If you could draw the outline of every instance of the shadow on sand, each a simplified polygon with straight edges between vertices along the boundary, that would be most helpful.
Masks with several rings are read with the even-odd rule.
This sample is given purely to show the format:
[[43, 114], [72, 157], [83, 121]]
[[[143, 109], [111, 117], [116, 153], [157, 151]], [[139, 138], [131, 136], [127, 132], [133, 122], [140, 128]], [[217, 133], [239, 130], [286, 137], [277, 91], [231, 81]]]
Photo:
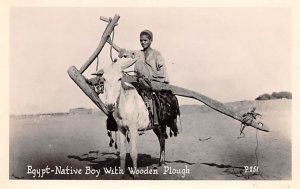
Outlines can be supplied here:
[[[70, 159], [75, 159], [75, 160], [88, 162], [87, 166], [90, 166], [92, 169], [101, 170], [100, 175], [106, 174], [105, 173], [104, 169], [109, 169], [117, 171], [120, 169], [120, 162], [119, 153], [114, 153], [104, 152], [99, 154], [99, 152], [90, 151], [90, 152], [79, 156], [75, 155], [68, 155], [67, 157]], [[243, 177], [246, 179], [251, 179], [251, 176], [258, 175], [260, 174], [253, 174], [251, 175], [247, 174], [243, 174], [244, 168], [239, 166], [219, 164], [215, 163], [208, 163], [204, 162], [200, 163], [195, 163], [189, 162], [182, 160], [176, 160], [174, 161], [166, 161], [166, 164], [184, 164], [189, 165], [200, 164], [221, 169], [223, 169], [224, 173], [235, 175], [237, 177]], [[158, 163], [160, 158], [153, 157], [148, 154], [138, 154], [138, 161], [137, 163], [139, 168], [142, 167], [151, 167], [156, 170], [159, 166]], [[126, 155], [126, 167], [125, 174], [130, 174], [127, 168], [133, 166], [133, 164], [129, 152]]]
[[[103, 170], [103, 168], [108, 168], [110, 167], [115, 168], [113, 167], [119, 168], [120, 164], [120, 162], [119, 153], [108, 153], [104, 152], [100, 154], [91, 154], [84, 154], [80, 156], [72, 155], [70, 155], [66, 156], [70, 159], [75, 159], [79, 161], [86, 161], [90, 163], [87, 165], [94, 169], [99, 169]], [[138, 167], [144, 167], [151, 166], [156, 167], [158, 163], [159, 159], [147, 154], [138, 154]], [[126, 156], [126, 167], [130, 167], [134, 166], [132, 161], [129, 153], [127, 153]], [[104, 171], [101, 171], [102, 174], [104, 174]]]
[[[119, 168], [120, 164], [120, 162], [119, 153], [110, 153], [104, 152], [100, 154], [92, 154], [92, 157], [90, 153], [84, 154], [80, 156], [72, 155], [70, 155], [66, 156], [70, 159], [75, 159], [79, 161], [85, 161], [90, 163], [87, 165], [94, 169], [99, 169], [103, 170], [103, 168], [108, 168], [110, 167], [115, 168], [113, 167]], [[138, 167], [148, 167], [146, 166], [153, 167], [155, 170], [158, 166], [159, 158], [155, 157], [150, 156], [152, 155], [146, 154], [138, 154]], [[126, 156], [126, 167], [130, 167], [134, 166], [132, 161], [129, 153], [127, 153]], [[192, 163], [181, 160], [176, 160], [174, 161], [166, 161], [166, 163], [178, 163], [182, 164], [182, 163], [190, 165], [196, 164], [197, 163]], [[127, 168], [125, 173], [129, 173]], [[101, 174], [104, 174], [104, 171], [101, 171]]]

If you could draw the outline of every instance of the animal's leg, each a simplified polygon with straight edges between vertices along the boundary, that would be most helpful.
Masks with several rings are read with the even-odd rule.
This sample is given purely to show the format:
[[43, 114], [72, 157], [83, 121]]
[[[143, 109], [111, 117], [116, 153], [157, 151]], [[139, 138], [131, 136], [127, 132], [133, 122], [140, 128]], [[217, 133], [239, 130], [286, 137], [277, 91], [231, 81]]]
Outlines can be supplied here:
[[165, 164], [165, 141], [166, 129], [166, 125], [165, 125], [161, 127], [161, 134], [162, 132], [160, 140], [161, 148], [161, 157], [162, 155], [161, 160], [161, 164]]
[[160, 151], [159, 166], [162, 166], [160, 165], [165, 164], [165, 138], [166, 130], [166, 126], [161, 127], [161, 126], [158, 127], [153, 129], [153, 130], [157, 136], [160, 144]]
[[133, 163], [133, 167], [137, 168], [137, 130], [132, 129], [131, 131], [130, 129], [130, 135], [131, 149], [130, 153]]
[[123, 171], [125, 174], [125, 166], [126, 152], [126, 148], [125, 144], [126, 140], [126, 130], [122, 128], [119, 128], [119, 136], [120, 152], [120, 167]]
[[[131, 148], [130, 155], [132, 159], [133, 164], [133, 168], [137, 169], [137, 155], [138, 157], [137, 150], [137, 137], [138, 135], [137, 130], [131, 129], [130, 132], [130, 138]], [[133, 179], [138, 179], [140, 175], [136, 174], [132, 176], [135, 178]]]
[[161, 132], [158, 126], [157, 128], [153, 128], [154, 133], [155, 133], [158, 138], [160, 145], [160, 153], [159, 162], [159, 166], [161, 166], [161, 161], [162, 157], [161, 159], [162, 155], [161, 157], [162, 153], [161, 139], [160, 141], [161, 136]]

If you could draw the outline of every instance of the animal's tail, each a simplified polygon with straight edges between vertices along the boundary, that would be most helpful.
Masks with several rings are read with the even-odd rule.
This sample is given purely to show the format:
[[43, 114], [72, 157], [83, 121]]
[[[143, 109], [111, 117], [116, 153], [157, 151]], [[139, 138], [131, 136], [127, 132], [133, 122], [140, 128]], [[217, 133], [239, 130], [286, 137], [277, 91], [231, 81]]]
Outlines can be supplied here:
[[180, 115], [180, 108], [177, 97], [174, 94], [170, 93], [171, 96], [168, 97], [171, 99], [169, 103], [170, 103], [170, 107], [172, 107], [170, 111], [171, 112], [171, 116], [173, 120], [171, 121], [173, 122], [170, 126], [170, 137], [172, 137], [173, 133], [176, 138], [177, 134], [182, 133], [182, 127]]
[[176, 121], [177, 119], [177, 127], [179, 131], [179, 133], [182, 133], [182, 124], [180, 114], [178, 114], [177, 117]]
[[177, 116], [176, 121], [178, 122], [176, 123], [177, 125], [178, 130], [181, 134], [182, 132], [182, 126], [180, 114], [181, 114], [180, 109], [179, 103], [177, 98], [175, 95], [176, 100], [176, 104]]

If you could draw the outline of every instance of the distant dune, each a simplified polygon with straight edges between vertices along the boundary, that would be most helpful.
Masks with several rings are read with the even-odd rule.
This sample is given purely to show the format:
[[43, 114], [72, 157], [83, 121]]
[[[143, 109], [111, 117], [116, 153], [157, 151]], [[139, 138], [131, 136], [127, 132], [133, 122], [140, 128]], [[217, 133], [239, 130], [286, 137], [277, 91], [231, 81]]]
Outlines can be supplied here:
[[[253, 107], [256, 107], [256, 112], [263, 111], [280, 111], [278, 110], [285, 111], [290, 111], [292, 106], [292, 100], [288, 99], [273, 99], [275, 100], [255, 101], [240, 101], [225, 103], [225, 105], [229, 107], [231, 109], [236, 112], [243, 113], [250, 111]], [[205, 105], [181, 105], [180, 108], [181, 112], [185, 114], [187, 113], [200, 112], [206, 112], [215, 111], [209, 107]]]
[[[271, 100], [267, 100], [243, 101], [229, 102], [224, 104], [234, 111], [241, 113], [247, 112], [249, 111], [254, 107], [256, 107], [256, 112], [263, 111], [276, 111], [280, 110], [285, 111], [285, 110], [290, 111], [292, 106], [292, 100], [290, 99], [275, 99]], [[202, 112], [202, 113], [206, 112], [215, 111], [214, 110], [207, 106], [199, 103], [199, 105], [181, 105], [180, 108], [181, 113], [192, 113], [196, 111], [198, 112]], [[66, 113], [62, 113], [58, 112], [60, 113], [50, 113], [34, 114], [10, 115], [11, 118], [20, 119], [22, 118], [41, 117], [61, 116], [71, 114], [67, 112]], [[100, 116], [105, 116], [105, 115], [102, 111], [97, 108], [93, 108], [95, 109], [87, 109], [92, 111], [90, 113], [94, 114], [98, 114]], [[81, 113], [81, 112], [76, 113], [79, 114], [86, 114], [86, 112]]]

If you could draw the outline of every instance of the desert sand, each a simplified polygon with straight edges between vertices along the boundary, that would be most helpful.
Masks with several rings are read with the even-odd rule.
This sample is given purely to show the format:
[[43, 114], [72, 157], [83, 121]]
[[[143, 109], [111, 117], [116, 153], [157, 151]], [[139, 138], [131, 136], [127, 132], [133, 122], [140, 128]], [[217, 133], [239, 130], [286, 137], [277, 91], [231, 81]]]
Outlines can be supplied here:
[[[139, 174], [139, 179], [152, 180], [245, 180], [290, 180], [292, 163], [291, 122], [291, 100], [270, 100], [268, 101], [244, 101], [226, 104], [236, 111], [243, 112], [250, 111], [252, 107], [257, 107], [257, 112], [263, 114], [263, 122], [269, 126], [272, 132], [262, 132], [250, 127], [245, 128], [244, 135], [240, 135], [240, 123], [205, 106], [195, 105], [187, 105], [181, 106], [181, 133], [176, 137], [169, 137], [166, 142], [166, 166], [178, 171], [174, 174], [164, 173], [165, 166], [158, 166], [159, 150], [159, 144], [156, 136], [152, 131], [148, 131], [144, 134], [138, 137], [138, 168], [144, 170], [151, 170], [159, 174]], [[74, 114], [50, 116], [35, 116], [29, 117], [11, 116], [9, 128], [9, 174], [10, 179], [63, 179], [96, 180], [107, 179], [111, 180], [122, 179], [122, 174], [109, 174], [104, 172], [104, 168], [119, 168], [118, 150], [110, 146], [105, 124], [106, 118], [101, 112], [90, 114]], [[39, 174], [33, 175], [33, 169], [45, 169], [47, 166], [55, 171], [48, 174]], [[72, 174], [57, 172], [57, 168], [67, 168], [74, 169]], [[245, 172], [245, 166], [258, 166], [259, 171]], [[100, 174], [86, 174], [86, 168], [100, 170]], [[129, 153], [127, 159], [127, 166], [131, 166]], [[81, 174], [75, 174], [74, 170], [82, 170]], [[99, 151], [98, 154], [94, 153], [87, 154], [92, 151]]]

